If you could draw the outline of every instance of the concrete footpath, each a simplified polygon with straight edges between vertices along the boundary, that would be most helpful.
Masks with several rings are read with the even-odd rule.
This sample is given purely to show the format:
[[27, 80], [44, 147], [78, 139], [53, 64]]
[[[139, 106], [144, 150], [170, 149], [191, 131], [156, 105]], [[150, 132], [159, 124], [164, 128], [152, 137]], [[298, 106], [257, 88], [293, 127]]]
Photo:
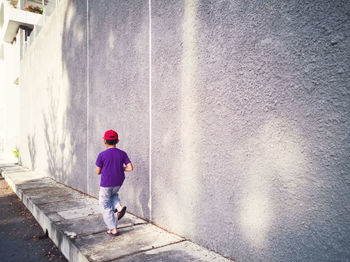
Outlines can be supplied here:
[[44, 230], [69, 261], [117, 261], [121, 262], [130, 261], [232, 261], [201, 247], [179, 236], [167, 232], [129, 213], [120, 221], [118, 227], [119, 235], [115, 237], [106, 235], [106, 228], [99, 210], [98, 200], [92, 197], [61, 184], [50, 178], [37, 172], [31, 171], [20, 166], [11, 164], [0, 164], [0, 172], [7, 182], [33, 215]]
[[67, 262], [63, 255], [52, 241], [44, 234], [42, 229], [30, 212], [23, 204], [22, 202], [13, 191], [3, 177], [0, 174], [0, 246], [1, 262], [18, 262], [22, 261], [29, 262]]

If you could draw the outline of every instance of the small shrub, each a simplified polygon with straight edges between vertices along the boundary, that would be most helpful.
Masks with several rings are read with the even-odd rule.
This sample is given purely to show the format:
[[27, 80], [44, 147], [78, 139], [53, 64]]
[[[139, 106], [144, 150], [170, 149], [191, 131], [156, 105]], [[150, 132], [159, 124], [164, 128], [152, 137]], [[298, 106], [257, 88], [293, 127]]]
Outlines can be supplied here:
[[19, 150], [17, 149], [11, 151], [13, 152], [13, 153], [18, 160], [19, 157]]
[[34, 6], [30, 4], [26, 6], [25, 9], [27, 11], [36, 13], [41, 14], [43, 13], [43, 8], [38, 6]]

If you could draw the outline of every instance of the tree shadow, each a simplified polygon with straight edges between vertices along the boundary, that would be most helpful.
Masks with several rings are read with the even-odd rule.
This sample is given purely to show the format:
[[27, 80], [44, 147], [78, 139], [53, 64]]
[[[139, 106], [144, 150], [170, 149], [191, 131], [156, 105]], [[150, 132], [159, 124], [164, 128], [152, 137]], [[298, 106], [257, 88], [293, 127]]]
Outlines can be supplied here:
[[49, 174], [55, 179], [63, 183], [67, 183], [67, 177], [68, 166], [72, 164], [64, 158], [64, 151], [67, 135], [65, 127], [58, 129], [58, 104], [57, 99], [53, 96], [51, 91], [48, 100], [49, 99], [50, 103], [49, 112], [43, 115], [44, 132], [47, 157]]
[[36, 169], [36, 154], [37, 146], [35, 140], [35, 134], [31, 135], [28, 135], [27, 137], [27, 141], [28, 147], [31, 163], [31, 169], [34, 170]]
[[58, 71], [56, 73], [63, 80], [50, 86], [47, 91], [48, 99], [48, 106], [42, 115], [44, 130], [44, 134], [47, 157], [48, 171], [56, 180], [87, 193], [86, 170], [86, 60], [86, 1], [61, 1], [51, 19], [55, 20], [57, 26], [52, 28], [60, 40], [57, 46], [58, 50], [61, 55]]

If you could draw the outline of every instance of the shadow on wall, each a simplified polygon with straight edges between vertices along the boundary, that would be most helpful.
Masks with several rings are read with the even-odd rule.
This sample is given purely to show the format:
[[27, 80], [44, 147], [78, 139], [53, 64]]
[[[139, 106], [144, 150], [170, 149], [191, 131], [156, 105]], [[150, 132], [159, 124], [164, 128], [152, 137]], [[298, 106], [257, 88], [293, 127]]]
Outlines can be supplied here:
[[27, 137], [27, 141], [30, 158], [31, 164], [31, 168], [33, 171], [36, 167], [36, 147], [35, 136], [34, 134], [32, 135], [28, 135]]
[[[46, 143], [46, 147], [48, 162], [48, 168], [51, 175], [57, 180], [63, 183], [67, 183], [67, 177], [66, 177], [71, 169], [72, 160], [65, 151], [66, 143], [68, 143], [67, 138], [67, 130], [65, 125], [66, 119], [65, 113], [63, 116], [61, 126], [58, 118], [59, 115], [58, 108], [59, 101], [56, 96], [53, 95], [51, 90], [48, 98], [49, 102], [49, 106], [48, 113], [43, 115], [44, 131], [45, 139]], [[68, 145], [74, 149], [75, 145]], [[74, 152], [68, 152], [72, 154]]]
[[[87, 132], [93, 138], [100, 137], [107, 127], [116, 126], [126, 119], [133, 124], [120, 131], [124, 135], [122, 139], [127, 142], [134, 151], [129, 153], [131, 157], [140, 156], [137, 160], [132, 159], [136, 167], [135, 170], [147, 170], [148, 160], [148, 141], [143, 134], [148, 132], [147, 126], [148, 120], [147, 103], [142, 99], [148, 95], [148, 69], [147, 40], [148, 34], [141, 34], [145, 31], [130, 33], [130, 38], [121, 40], [116, 32], [107, 26], [103, 16], [107, 16], [106, 4], [94, 13], [93, 4], [89, 6], [91, 10], [90, 16], [95, 15], [94, 27], [105, 29], [95, 33], [90, 29], [97, 36], [89, 46], [96, 45], [95, 49], [91, 48], [90, 52], [93, 56], [89, 58], [94, 64], [96, 70], [90, 70], [90, 76], [99, 90], [91, 90], [95, 95], [88, 98], [87, 73], [88, 68], [87, 59], [87, 28], [87, 1], [74, 1], [62, 0], [59, 4], [55, 13], [57, 20], [53, 30], [57, 30], [57, 48], [58, 72], [48, 72], [56, 76], [51, 78], [60, 80], [55, 83], [48, 78], [48, 103], [47, 110], [43, 114], [45, 144], [48, 161], [48, 168], [53, 177], [62, 182], [87, 193], [97, 196], [99, 177], [95, 175], [93, 167], [98, 151], [91, 162], [91, 156], [97, 148], [103, 149], [102, 141], [90, 141], [89, 159], [87, 155]], [[122, 33], [129, 34], [131, 28], [136, 28], [141, 23], [147, 30], [148, 24], [142, 21], [149, 21], [140, 15], [141, 11], [131, 1], [118, 3], [121, 8], [117, 9], [119, 15], [109, 12], [109, 21], [120, 26]], [[139, 213], [149, 218], [149, 210], [147, 206], [148, 194], [148, 176], [143, 176], [144, 181], [140, 182], [141, 178], [133, 177], [129, 179], [144, 186], [132, 192], [130, 196]], [[124, 119], [113, 117], [110, 123], [104, 118], [107, 112], [123, 112]], [[87, 130], [87, 102], [93, 105], [90, 116], [91, 129]], [[148, 2], [139, 1], [143, 6], [142, 10], [148, 10]], [[137, 11], [133, 14], [136, 18], [132, 19], [128, 12], [132, 8]], [[147, 129], [140, 134], [129, 130], [138, 130]], [[104, 103], [111, 99], [119, 102], [111, 103]], [[138, 60], [140, 52], [142, 56], [142, 62]], [[136, 94], [139, 90], [141, 94], [138, 98]], [[124, 23], [124, 16], [128, 23]], [[110, 92], [103, 92], [109, 88]], [[115, 90], [116, 86], [122, 88]]]
[[87, 193], [86, 178], [86, 40], [86, 1], [61, 1], [56, 12], [57, 18], [57, 38], [61, 41], [57, 51], [60, 68], [55, 74], [60, 73], [60, 78], [56, 86], [52, 86], [49, 90], [48, 98], [49, 102], [47, 111], [43, 116], [49, 170], [53, 177], [61, 182]]

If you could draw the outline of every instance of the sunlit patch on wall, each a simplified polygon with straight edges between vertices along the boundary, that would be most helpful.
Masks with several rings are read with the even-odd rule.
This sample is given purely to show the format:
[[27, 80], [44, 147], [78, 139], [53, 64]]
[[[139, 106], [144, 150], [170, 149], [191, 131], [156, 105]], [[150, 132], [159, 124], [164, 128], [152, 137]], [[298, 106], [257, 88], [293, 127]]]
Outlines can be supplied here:
[[268, 196], [257, 191], [256, 193], [250, 193], [244, 201], [241, 212], [241, 226], [247, 238], [256, 246], [260, 246], [264, 245], [264, 240], [268, 231], [271, 222], [272, 212], [269, 205], [269, 200]]
[[78, 42], [82, 42], [84, 39], [84, 33], [83, 29], [76, 24], [74, 27], [74, 31], [75, 33], [76, 39]]
[[71, 4], [69, 4], [69, 6], [63, 8], [66, 10], [66, 24], [65, 22], [66, 28], [70, 28], [72, 25], [72, 23], [76, 13], [76, 9], [75, 5]]
[[[198, 182], [197, 178], [198, 162], [197, 146], [196, 146], [199, 129], [196, 118], [197, 108], [196, 85], [197, 69], [198, 65], [197, 56], [197, 48], [196, 43], [197, 39], [196, 17], [197, 9], [197, 0], [186, 0], [184, 3], [184, 14], [182, 26], [182, 39], [183, 45], [181, 65], [181, 87], [180, 91], [181, 97], [181, 109], [180, 118], [181, 124], [180, 128], [181, 144], [181, 170], [183, 171], [180, 177], [179, 185], [182, 187], [178, 188], [182, 201], [187, 200], [187, 204], [191, 205], [195, 208], [198, 197]], [[177, 222], [183, 225], [189, 227], [195, 226], [193, 221], [194, 217], [193, 210], [191, 210], [183, 217], [187, 217], [187, 221], [179, 221]], [[187, 228], [187, 230], [191, 230], [191, 228]]]
[[162, 145], [165, 146], [169, 145], [169, 144], [171, 141], [171, 131], [169, 130], [167, 130], [165, 134], [163, 136], [162, 141]]
[[[297, 129], [286, 120], [273, 118], [266, 121], [247, 142], [242, 145], [242, 152], [248, 152], [249, 157], [244, 162], [246, 172], [244, 175], [241, 192], [240, 218], [240, 225], [243, 233], [252, 245], [258, 247], [263, 247], [267, 245], [269, 231], [273, 225], [275, 217], [280, 214], [276, 214], [275, 207], [280, 205], [279, 201], [286, 201], [283, 199], [289, 199], [287, 195], [295, 195], [298, 191], [305, 175], [306, 159], [303, 141]], [[289, 207], [288, 202], [283, 205], [290, 208], [289, 213], [292, 216], [301, 211], [294, 206]], [[278, 191], [286, 197], [282, 199], [282, 196], [276, 198], [274, 186], [279, 186]], [[272, 181], [278, 181], [275, 185]]]
[[75, 41], [82, 42], [84, 39], [84, 34], [86, 29], [82, 27], [82, 23], [83, 24], [79, 19], [76, 19], [77, 10], [75, 5], [71, 3], [68, 3], [68, 7], [66, 7], [65, 27], [65, 30], [72, 30], [74, 38]]
[[[180, 66], [181, 80], [179, 90], [180, 100], [179, 125], [178, 129], [179, 133], [178, 137], [179, 145], [177, 159], [179, 164], [170, 172], [174, 177], [174, 185], [162, 198], [161, 204], [164, 215], [175, 230], [180, 233], [189, 232], [193, 232], [196, 226], [195, 219], [195, 212], [193, 212], [198, 205], [198, 188], [200, 181], [198, 181], [198, 145], [199, 128], [196, 115], [198, 109], [196, 92], [197, 88], [196, 83], [198, 63], [197, 58], [197, 30], [196, 25], [197, 1], [193, 0], [186, 0], [184, 3], [184, 12], [182, 22], [182, 53]], [[161, 140], [164, 145], [172, 141], [172, 133], [166, 133]], [[187, 208], [183, 208], [183, 203], [186, 203]]]
[[109, 47], [109, 49], [114, 49], [115, 36], [114, 35], [112, 31], [111, 31], [109, 35], [108, 41]]

